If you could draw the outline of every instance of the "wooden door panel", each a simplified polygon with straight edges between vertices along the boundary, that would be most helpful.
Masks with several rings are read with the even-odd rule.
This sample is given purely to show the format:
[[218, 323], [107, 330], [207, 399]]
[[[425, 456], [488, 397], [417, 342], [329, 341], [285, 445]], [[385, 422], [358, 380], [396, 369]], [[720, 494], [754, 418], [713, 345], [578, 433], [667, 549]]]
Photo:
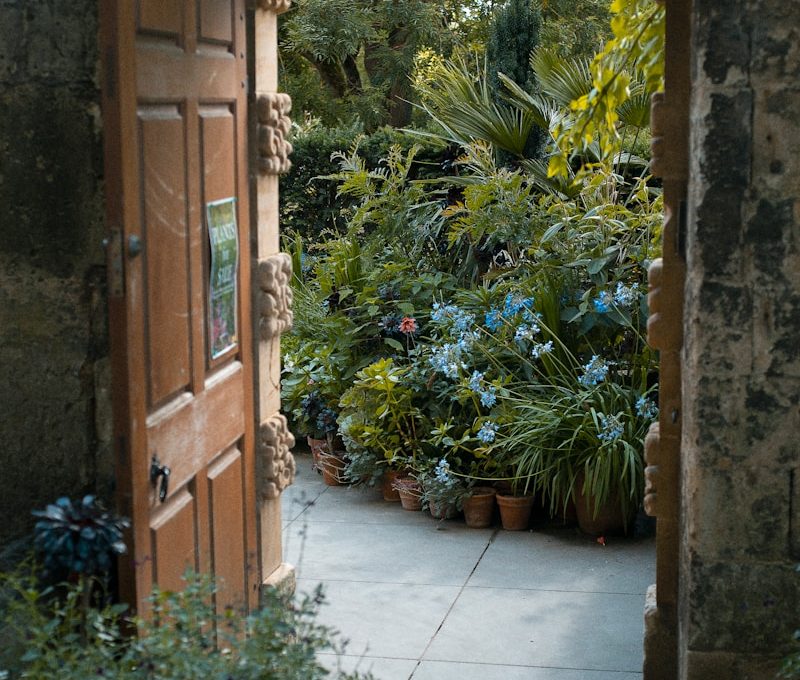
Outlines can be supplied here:
[[[115, 372], [115, 417], [120, 505], [133, 518], [131, 561], [121, 566], [122, 593], [139, 611], [154, 582], [165, 588], [180, 588], [186, 567], [212, 572], [225, 581], [219, 603], [254, 605], [257, 598], [258, 569], [248, 570], [256, 546], [254, 457], [253, 354], [250, 313], [250, 241], [247, 154], [246, 43], [243, 0], [103, 0], [102, 6], [104, 57], [114, 71], [104, 89], [104, 115], [109, 123], [105, 166], [109, 183], [108, 221], [122, 231], [125, 248], [139, 235], [145, 248], [138, 256], [126, 251], [124, 291], [109, 302], [112, 321], [112, 361]], [[209, 240], [206, 204], [234, 197], [238, 230], [237, 303], [238, 332], [234, 348], [212, 361], [209, 352]], [[170, 468], [168, 492], [162, 502], [150, 480], [151, 457]]]
[[145, 316], [148, 377], [149, 375], [148, 403], [151, 408], [162, 403], [169, 397], [186, 389], [191, 381], [190, 347], [191, 329], [191, 314], [189, 294], [189, 262], [185, 165], [185, 121], [177, 105], [142, 107], [139, 112], [144, 196], [142, 231], [145, 248]]
[[[241, 362], [233, 362], [207, 380], [205, 390], [194, 396], [187, 394], [149, 417], [146, 422], [151, 452], [158, 456], [160, 462], [171, 468], [170, 488], [177, 490], [192, 479], [201, 470], [205, 469], [216, 455], [236, 442], [242, 435], [246, 426], [245, 418], [246, 408], [243, 392], [246, 388]], [[213, 421], [213, 428], [207, 425]]]
[[234, 9], [231, 2], [216, 2], [212, 0], [200, 0], [199, 6], [200, 18], [200, 32], [199, 36], [201, 40], [221, 43], [230, 46], [232, 42], [233, 13]]
[[210, 539], [214, 573], [217, 577], [218, 586], [217, 607], [221, 614], [227, 606], [240, 607], [243, 603], [242, 599], [248, 563], [242, 560], [246, 546], [245, 535], [243, 497], [243, 469], [241, 452], [238, 447], [233, 447], [219, 458], [211, 467], [208, 474]]
[[184, 6], [183, 0], [138, 0], [137, 6], [138, 14], [138, 28], [140, 32], [151, 32], [159, 34], [164, 34], [177, 37], [181, 34], [184, 22], [183, 10]]
[[189, 492], [188, 486], [173, 495], [154, 517], [151, 525], [152, 559], [149, 567], [152, 571], [153, 580], [161, 589], [178, 590], [182, 588], [182, 576], [188, 569], [199, 570], [198, 553], [196, 546], [197, 531], [196, 520], [197, 515], [195, 497]]
[[236, 195], [236, 189], [235, 121], [230, 105], [205, 105], [200, 107], [200, 144], [202, 151], [201, 161], [203, 169], [203, 203], [209, 203]]

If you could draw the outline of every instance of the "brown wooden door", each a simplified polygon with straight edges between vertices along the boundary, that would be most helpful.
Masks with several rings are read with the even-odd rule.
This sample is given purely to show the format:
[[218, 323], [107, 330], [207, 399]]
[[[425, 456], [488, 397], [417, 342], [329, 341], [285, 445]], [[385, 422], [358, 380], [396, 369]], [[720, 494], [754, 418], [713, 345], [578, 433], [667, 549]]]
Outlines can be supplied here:
[[[120, 566], [121, 595], [139, 608], [155, 582], [162, 588], [179, 589], [186, 568], [214, 574], [224, 587], [217, 604], [253, 604], [259, 586], [255, 520], [252, 346], [250, 315], [249, 224], [246, 124], [246, 42], [244, 0], [101, 0], [105, 155], [109, 236], [109, 303], [119, 508], [132, 519], [130, 551]], [[206, 206], [231, 198], [238, 232], [238, 250], [212, 251]], [[158, 498], [162, 480], [151, 481], [152, 457], [170, 469], [166, 497]], [[220, 253], [231, 259], [212, 293], [209, 277], [218, 275]], [[239, 286], [235, 296], [218, 294], [232, 280]], [[227, 246], [236, 241], [229, 227]]]

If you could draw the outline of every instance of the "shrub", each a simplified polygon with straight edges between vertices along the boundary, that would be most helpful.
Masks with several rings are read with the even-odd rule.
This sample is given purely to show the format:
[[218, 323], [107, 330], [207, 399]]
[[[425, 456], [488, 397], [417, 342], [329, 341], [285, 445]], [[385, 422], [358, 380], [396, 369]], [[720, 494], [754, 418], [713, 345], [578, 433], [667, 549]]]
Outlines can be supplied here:
[[[211, 578], [187, 573], [185, 590], [178, 592], [155, 590], [151, 598], [151, 612], [147, 618], [126, 619], [124, 605], [84, 608], [81, 585], [67, 585], [62, 595], [55, 598], [53, 589], [43, 589], [33, 573], [19, 573], [0, 577], [0, 591], [7, 593], [4, 621], [7, 637], [0, 652], [0, 678], [12, 680], [16, 678], [75, 680], [102, 678], [195, 680], [199, 678], [245, 680], [267, 678], [278, 680], [311, 680], [333, 677], [343, 680], [370, 677], [360, 674], [330, 673], [317, 662], [316, 653], [325, 650], [341, 652], [344, 648], [333, 630], [314, 621], [324, 599], [319, 586], [312, 594], [291, 599], [267, 590], [260, 610], [244, 617], [231, 607], [219, 613], [215, 601], [216, 588]], [[126, 636], [132, 627], [138, 631], [138, 636]]]
[[316, 240], [325, 230], [337, 233], [345, 230], [339, 215], [357, 202], [351, 197], [337, 195], [337, 181], [322, 179], [339, 171], [339, 164], [332, 157], [335, 152], [345, 152], [356, 144], [367, 168], [374, 170], [381, 165], [381, 160], [387, 157], [392, 146], [397, 145], [406, 153], [415, 143], [420, 147], [409, 178], [423, 178], [447, 174], [455, 154], [441, 143], [413, 138], [396, 129], [382, 128], [369, 135], [364, 135], [361, 125], [357, 123], [332, 128], [324, 127], [313, 121], [306, 125], [295, 129], [291, 140], [294, 148], [291, 171], [280, 179], [281, 209], [281, 226], [284, 231], [292, 231], [311, 241]]

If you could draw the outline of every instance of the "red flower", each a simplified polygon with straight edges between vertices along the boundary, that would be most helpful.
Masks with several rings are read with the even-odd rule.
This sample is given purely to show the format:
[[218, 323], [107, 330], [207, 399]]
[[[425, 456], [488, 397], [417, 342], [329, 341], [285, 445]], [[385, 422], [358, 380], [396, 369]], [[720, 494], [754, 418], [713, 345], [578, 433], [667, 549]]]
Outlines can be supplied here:
[[406, 334], [411, 334], [415, 333], [418, 329], [417, 324], [415, 318], [411, 317], [404, 317], [401, 322], [399, 326], [399, 332]]

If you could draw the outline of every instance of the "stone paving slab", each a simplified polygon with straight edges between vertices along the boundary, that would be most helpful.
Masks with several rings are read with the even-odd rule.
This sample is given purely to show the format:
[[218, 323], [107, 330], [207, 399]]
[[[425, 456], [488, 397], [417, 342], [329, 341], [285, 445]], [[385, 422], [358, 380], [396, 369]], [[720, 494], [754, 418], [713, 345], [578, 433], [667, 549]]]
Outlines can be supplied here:
[[[456, 663], [452, 662], [422, 661], [413, 673], [413, 680], [637, 680], [642, 677], [641, 673], [636, 673], [562, 669], [554, 668], [539, 668], [528, 666], [520, 666]], [[386, 675], [385, 680], [394, 680], [391, 676]], [[406, 680], [409, 676], [405, 676], [402, 680]], [[401, 676], [395, 676], [399, 680]]]
[[372, 657], [347, 655], [334, 656], [330, 654], [319, 654], [319, 660], [322, 665], [332, 671], [340, 669], [346, 672], [358, 671], [362, 673], [371, 672], [377, 680], [408, 680], [417, 667], [419, 662], [415, 659], [397, 659], [382, 657]]
[[[318, 622], [341, 629], [348, 641], [347, 652], [357, 656], [374, 657], [386, 657], [416, 660], [421, 657], [440, 624], [458, 596], [460, 588], [451, 586], [417, 585], [339, 581], [329, 581], [324, 583], [327, 602], [322, 608]], [[298, 579], [298, 588], [304, 592], [312, 590], [318, 580]]]
[[613, 671], [640, 671], [642, 666], [643, 596], [638, 595], [468, 587], [464, 589], [426, 653], [424, 659], [482, 663]]
[[655, 540], [609, 538], [604, 547], [572, 528], [539, 526], [528, 532], [506, 532], [499, 529], [471, 530], [460, 520], [437, 522], [426, 514], [403, 511], [398, 504], [383, 501], [378, 491], [325, 486], [320, 476], [312, 471], [309, 457], [299, 455], [297, 483], [284, 493], [284, 559], [297, 566], [298, 590], [310, 591], [322, 581], [328, 598], [319, 622], [337, 628], [350, 642], [345, 656], [320, 655], [320, 661], [329, 668], [371, 670], [378, 680], [632, 680], [641, 679], [644, 591], [655, 578]]
[[499, 531], [470, 580], [469, 585], [526, 589], [621, 593], [639, 594], [643, 596], [652, 582], [655, 569], [655, 557], [652, 539], [644, 540], [608, 537], [604, 546], [598, 544], [595, 539], [583, 535], [575, 528], [560, 528], [543, 531], [517, 532]]
[[[372, 582], [460, 586], [464, 584], [489, 543], [491, 532], [487, 530], [472, 530], [460, 523], [443, 530], [437, 530], [437, 523], [419, 512], [414, 513], [421, 521], [412, 527], [406, 524], [386, 525], [315, 521], [321, 508], [313, 508], [313, 520], [306, 525], [297, 520], [283, 533], [288, 563], [297, 565], [298, 576], [305, 579], [368, 581]], [[396, 512], [405, 514], [399, 507]]]

